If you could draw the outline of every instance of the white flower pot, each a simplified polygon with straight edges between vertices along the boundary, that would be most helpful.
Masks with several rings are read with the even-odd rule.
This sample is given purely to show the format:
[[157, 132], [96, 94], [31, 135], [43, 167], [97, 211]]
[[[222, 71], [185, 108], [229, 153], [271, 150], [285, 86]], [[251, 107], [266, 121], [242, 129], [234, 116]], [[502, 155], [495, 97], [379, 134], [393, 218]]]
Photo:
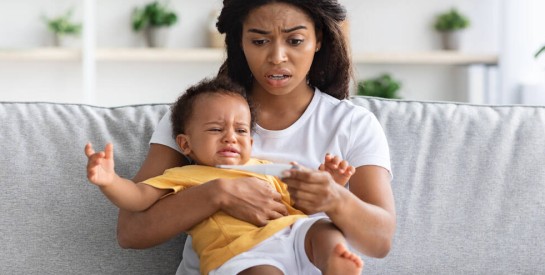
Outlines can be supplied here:
[[72, 35], [53, 34], [53, 46], [57, 47], [66, 48], [75, 48], [80, 47], [80, 40], [78, 36]]

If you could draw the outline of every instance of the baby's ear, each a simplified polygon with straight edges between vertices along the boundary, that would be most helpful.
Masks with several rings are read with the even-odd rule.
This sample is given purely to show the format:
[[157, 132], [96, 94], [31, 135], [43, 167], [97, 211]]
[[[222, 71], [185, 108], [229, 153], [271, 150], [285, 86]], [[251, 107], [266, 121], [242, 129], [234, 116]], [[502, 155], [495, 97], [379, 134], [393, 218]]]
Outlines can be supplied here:
[[176, 138], [176, 142], [182, 151], [183, 154], [187, 156], [188, 155], [191, 153], [191, 148], [189, 138], [187, 135], [183, 134], [179, 134]]

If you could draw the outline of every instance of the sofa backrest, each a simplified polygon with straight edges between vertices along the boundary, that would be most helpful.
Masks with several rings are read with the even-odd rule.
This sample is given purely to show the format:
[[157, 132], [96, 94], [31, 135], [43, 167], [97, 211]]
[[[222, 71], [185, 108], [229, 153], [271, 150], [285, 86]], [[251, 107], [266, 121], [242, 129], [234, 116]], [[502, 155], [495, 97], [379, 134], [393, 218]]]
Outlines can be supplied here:
[[[384, 259], [365, 259], [367, 274], [545, 274], [544, 255], [545, 242], [541, 233], [545, 231], [545, 107], [481, 106], [462, 104], [379, 99], [355, 97], [352, 102], [366, 107], [376, 114], [386, 133], [390, 146], [394, 178], [392, 184], [396, 202], [398, 226], [391, 253]], [[184, 237], [177, 238], [163, 245], [147, 250], [125, 250], [118, 247], [115, 232], [117, 210], [98, 190], [86, 180], [84, 146], [90, 140], [99, 150], [109, 140], [115, 144], [116, 171], [124, 177], [133, 177], [144, 158], [153, 129], [168, 107], [162, 104], [106, 108], [83, 105], [40, 103], [0, 103], [0, 244], [0, 274], [173, 274], [181, 258]]]
[[394, 178], [392, 184], [396, 201], [398, 227], [391, 252], [385, 259], [367, 259], [365, 271], [374, 274], [545, 274], [545, 240], [542, 235], [545, 230], [545, 107], [497, 106], [485, 106], [451, 103], [353, 98], [354, 102], [368, 108], [375, 113], [385, 130], [390, 146]]
[[149, 139], [155, 125], [167, 109], [167, 105], [150, 105], [113, 108], [104, 108], [81, 105], [41, 103], [0, 103], [0, 168], [0, 274], [173, 274], [181, 258], [183, 244], [180, 238], [155, 248], [147, 250], [126, 250], [119, 248], [116, 239], [116, 228], [117, 210], [86, 178], [86, 158], [83, 151], [85, 144], [90, 141], [98, 149], [102, 149], [106, 142], [113, 142], [115, 146], [116, 171], [121, 175], [129, 178], [134, 176], [147, 152]]

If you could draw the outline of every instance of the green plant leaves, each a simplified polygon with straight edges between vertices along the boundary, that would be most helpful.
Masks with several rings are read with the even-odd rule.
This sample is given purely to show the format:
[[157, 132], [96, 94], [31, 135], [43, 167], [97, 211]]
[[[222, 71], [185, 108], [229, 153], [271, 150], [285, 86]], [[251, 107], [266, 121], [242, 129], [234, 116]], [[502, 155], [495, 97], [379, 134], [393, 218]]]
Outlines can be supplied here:
[[47, 25], [49, 30], [58, 35], [80, 35], [82, 28], [82, 24], [73, 22], [71, 20], [72, 10], [68, 10], [65, 14], [55, 18], [47, 19], [46, 20]]
[[176, 23], [178, 19], [177, 15], [175, 11], [168, 8], [166, 4], [163, 4], [157, 1], [145, 5], [143, 8], [135, 8], [132, 15], [132, 27], [134, 31], [139, 31], [147, 27], [154, 27], [171, 26]]
[[470, 22], [468, 18], [460, 13], [454, 8], [453, 8], [447, 12], [441, 14], [437, 16], [436, 21], [434, 26], [436, 30], [441, 31], [452, 31], [464, 29], [469, 27]]
[[359, 81], [357, 86], [358, 94], [359, 95], [378, 97], [399, 99], [400, 97], [396, 94], [401, 87], [401, 82], [394, 79], [388, 74], [384, 74], [378, 77], [365, 80]]

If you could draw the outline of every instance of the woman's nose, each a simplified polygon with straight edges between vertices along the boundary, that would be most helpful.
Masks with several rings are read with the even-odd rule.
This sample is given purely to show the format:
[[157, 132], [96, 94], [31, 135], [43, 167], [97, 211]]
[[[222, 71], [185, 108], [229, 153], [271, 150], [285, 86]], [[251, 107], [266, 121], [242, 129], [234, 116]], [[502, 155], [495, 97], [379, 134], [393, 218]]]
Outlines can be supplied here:
[[286, 50], [285, 46], [280, 43], [273, 43], [272, 47], [270, 49], [269, 58], [269, 62], [270, 62], [276, 65], [285, 62], [287, 59]]

